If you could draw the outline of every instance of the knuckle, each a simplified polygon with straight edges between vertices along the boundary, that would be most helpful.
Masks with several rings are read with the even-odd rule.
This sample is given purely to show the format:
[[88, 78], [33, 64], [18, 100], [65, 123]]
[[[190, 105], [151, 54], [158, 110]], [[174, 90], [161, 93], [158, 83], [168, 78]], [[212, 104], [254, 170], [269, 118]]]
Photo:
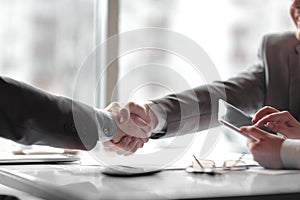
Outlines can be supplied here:
[[130, 148], [127, 146], [126, 146], [122, 149], [126, 152], [130, 152]]
[[265, 106], [264, 109], [269, 110], [274, 108], [270, 106]]
[[285, 115], [289, 115], [289, 112], [287, 111], [281, 111], [281, 114]]
[[248, 131], [252, 132], [252, 131], [256, 130], [254, 126], [250, 126], [249, 128], [248, 126]]
[[118, 102], [112, 102], [110, 105], [114, 107], [119, 106], [121, 104]]
[[135, 107], [137, 105], [133, 102], [129, 102], [128, 105], [130, 107]]
[[120, 149], [121, 148], [125, 148], [126, 146], [126, 142], [123, 138], [119, 144]]
[[135, 144], [135, 142], [133, 142], [129, 144], [127, 148], [129, 150], [134, 148]]
[[141, 148], [143, 145], [144, 143], [141, 139], [140, 142], [138, 144], [138, 148]]
[[135, 153], [139, 148], [138, 144], [134, 149], [133, 153]]
[[129, 107], [125, 105], [126, 106], [119, 106], [119, 110], [121, 111], [125, 111], [129, 110]]

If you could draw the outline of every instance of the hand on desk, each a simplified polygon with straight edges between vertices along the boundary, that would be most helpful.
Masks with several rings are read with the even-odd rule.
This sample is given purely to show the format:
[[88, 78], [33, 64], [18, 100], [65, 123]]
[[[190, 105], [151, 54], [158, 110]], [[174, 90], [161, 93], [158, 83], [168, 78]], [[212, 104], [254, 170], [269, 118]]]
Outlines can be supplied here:
[[109, 150], [114, 151], [119, 154], [125, 155], [129, 155], [136, 152], [138, 149], [143, 147], [145, 143], [149, 140], [149, 137], [153, 128], [153, 120], [150, 119], [150, 108], [146, 105], [142, 106], [132, 102], [130, 102], [123, 106], [119, 103], [114, 102], [109, 105], [106, 109], [107, 111], [111, 112], [116, 123], [117, 127], [117, 133], [111, 141], [102, 144]]

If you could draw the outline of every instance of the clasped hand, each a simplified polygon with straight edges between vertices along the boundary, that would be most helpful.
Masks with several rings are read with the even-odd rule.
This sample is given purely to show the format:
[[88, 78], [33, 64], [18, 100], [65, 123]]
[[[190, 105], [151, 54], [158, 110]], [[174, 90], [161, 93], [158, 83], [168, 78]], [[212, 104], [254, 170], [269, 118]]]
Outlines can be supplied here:
[[106, 142], [102, 143], [107, 150], [113, 151], [121, 155], [129, 155], [136, 152], [138, 149], [143, 147], [146, 142], [148, 142], [152, 129], [153, 129], [150, 117], [150, 108], [146, 105], [141, 106], [141, 105], [131, 102], [130, 102], [125, 105], [121, 105], [123, 104], [117, 102], [113, 102], [105, 109], [109, 112], [111, 112], [117, 127], [117, 131], [115, 135], [111, 141]]

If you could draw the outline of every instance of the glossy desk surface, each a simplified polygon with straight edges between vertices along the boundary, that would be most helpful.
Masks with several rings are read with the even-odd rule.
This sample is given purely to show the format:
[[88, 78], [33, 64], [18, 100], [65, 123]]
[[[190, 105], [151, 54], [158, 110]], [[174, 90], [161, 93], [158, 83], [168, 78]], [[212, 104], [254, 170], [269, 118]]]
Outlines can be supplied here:
[[[149, 176], [133, 177], [126, 178], [122, 177], [113, 177], [102, 174], [100, 166], [81, 166], [77, 164], [70, 164], [68, 165], [9, 165], [0, 167], [0, 183], [27, 193], [47, 199], [65, 199], [177, 199], [200, 198], [214, 198], [212, 199], [239, 197], [243, 196], [241, 199], [248, 199], [244, 196], [254, 196], [258, 199], [296, 199], [300, 199], [300, 171], [294, 171], [294, 173], [270, 175], [245, 171], [238, 171], [225, 173], [220, 175], [194, 174], [188, 173], [183, 170], [166, 170]], [[21, 179], [14, 177], [25, 174], [25, 179]], [[259, 196], [261, 195], [271, 195], [269, 196]], [[283, 194], [290, 196], [282, 196]]]

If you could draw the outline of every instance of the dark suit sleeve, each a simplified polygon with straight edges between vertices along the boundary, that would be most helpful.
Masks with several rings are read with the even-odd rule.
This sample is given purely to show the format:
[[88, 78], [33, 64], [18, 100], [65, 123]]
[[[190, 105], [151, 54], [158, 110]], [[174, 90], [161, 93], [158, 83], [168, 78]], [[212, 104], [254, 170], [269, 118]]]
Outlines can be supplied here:
[[166, 121], [167, 121], [165, 128], [161, 132], [152, 134], [152, 138], [168, 137], [171, 136], [195, 132], [219, 125], [217, 121], [218, 99], [223, 99], [238, 107], [246, 112], [251, 113], [256, 111], [264, 105], [266, 89], [265, 80], [265, 69], [262, 64], [261, 60], [258, 64], [228, 80], [223, 82], [221, 81], [217, 81], [212, 83], [179, 93], [166, 96], [162, 98], [153, 100], [154, 103], [160, 105], [165, 112], [167, 117]]
[[94, 147], [98, 138], [97, 129], [97, 124], [95, 118], [95, 110], [88, 106], [71, 100], [67, 98], [53, 95], [23, 83], [10, 79], [11, 78], [0, 77], [0, 136], [17, 142], [23, 144], [28, 145], [35, 144], [46, 145], [63, 148], [82, 149], [82, 150], [89, 149]]

